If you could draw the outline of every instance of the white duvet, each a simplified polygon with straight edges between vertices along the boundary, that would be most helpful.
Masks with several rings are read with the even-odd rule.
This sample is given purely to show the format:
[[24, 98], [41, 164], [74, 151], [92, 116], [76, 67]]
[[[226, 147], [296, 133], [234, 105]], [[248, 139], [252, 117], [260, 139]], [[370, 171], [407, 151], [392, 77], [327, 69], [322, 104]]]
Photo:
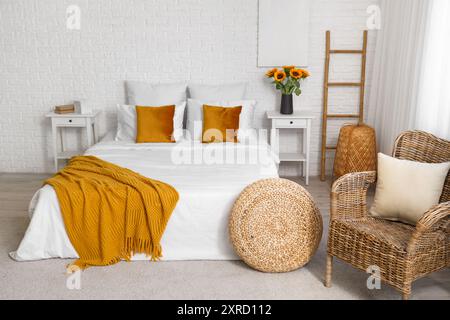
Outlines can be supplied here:
[[[245, 187], [260, 179], [278, 177], [276, 157], [271, 153], [267, 144], [253, 145], [235, 144], [211, 144], [207, 145], [185, 141], [175, 144], [140, 144], [117, 142], [107, 139], [87, 150], [86, 154], [96, 156], [104, 160], [137, 172], [147, 177], [165, 182], [176, 188], [180, 196], [179, 201], [169, 221], [161, 242], [163, 250], [163, 260], [231, 260], [238, 259], [233, 250], [228, 237], [228, 222], [230, 211], [234, 202]], [[12, 258], [18, 261], [24, 261], [54, 258], [78, 258], [77, 252], [73, 247], [66, 233], [57, 197], [52, 187], [45, 186], [36, 192], [30, 204], [30, 224], [18, 249], [10, 254]], [[233, 148], [235, 157], [246, 154], [247, 161], [236, 163], [221, 163], [213, 156], [224, 154], [223, 159], [230, 155]], [[180, 163], [180, 157], [173, 157], [174, 154], [183, 156], [184, 161], [189, 160], [189, 153], [196, 156], [191, 163]], [[257, 154], [258, 159], [249, 163], [249, 153]], [[135, 255], [132, 260], [142, 260], [147, 259], [144, 255]], [[202, 163], [199, 158], [205, 158], [208, 163]]]

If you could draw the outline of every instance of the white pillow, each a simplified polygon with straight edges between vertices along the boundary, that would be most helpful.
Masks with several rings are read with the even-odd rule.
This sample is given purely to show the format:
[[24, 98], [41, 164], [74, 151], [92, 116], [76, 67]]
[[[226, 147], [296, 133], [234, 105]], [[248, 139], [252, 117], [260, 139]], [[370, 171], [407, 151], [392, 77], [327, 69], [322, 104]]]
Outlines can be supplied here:
[[[117, 105], [117, 117], [118, 121], [117, 126], [117, 131], [115, 139], [117, 141], [132, 142], [136, 142], [137, 126], [137, 121], [136, 106], [132, 105]], [[186, 101], [176, 105], [175, 110], [173, 121], [173, 125], [174, 129], [173, 136], [175, 141], [178, 142], [183, 139], [183, 125], [184, 113], [186, 105]]]
[[206, 101], [213, 101], [222, 100], [226, 101], [235, 100], [240, 100], [245, 99], [245, 96], [247, 87], [247, 83], [243, 82], [235, 82], [237, 83], [232, 83], [216, 85], [194, 84], [189, 84], [189, 94], [191, 99], [201, 100]]
[[115, 141], [135, 141], [136, 139], [137, 130], [136, 113], [135, 106], [127, 105], [121, 105], [117, 104], [117, 130], [116, 134]]
[[194, 141], [202, 141], [203, 121], [203, 105], [206, 104], [212, 106], [231, 107], [242, 106], [242, 110], [240, 116], [239, 123], [238, 140], [242, 140], [245, 132], [249, 129], [253, 129], [253, 121], [256, 102], [257, 101], [251, 100], [223, 101], [205, 101], [192, 99], [188, 99], [188, 106], [187, 129]]
[[375, 217], [396, 221], [400, 221], [415, 225], [429, 209], [438, 204], [442, 193], [446, 177], [450, 168], [450, 163], [432, 164], [401, 160], [384, 155], [380, 153], [378, 156], [378, 178], [375, 198], [374, 203], [370, 211], [371, 215]]
[[186, 90], [187, 86], [186, 83], [158, 84], [153, 84], [137, 81], [127, 81], [126, 84], [127, 101], [128, 105], [152, 106], [175, 105], [179, 104], [184, 101], [186, 101]]

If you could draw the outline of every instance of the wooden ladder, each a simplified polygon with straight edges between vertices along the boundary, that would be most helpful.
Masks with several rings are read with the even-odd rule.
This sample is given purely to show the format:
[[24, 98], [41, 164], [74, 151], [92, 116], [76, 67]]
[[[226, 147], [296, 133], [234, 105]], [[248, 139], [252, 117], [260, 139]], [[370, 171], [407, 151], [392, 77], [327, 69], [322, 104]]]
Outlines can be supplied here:
[[[331, 42], [331, 31], [326, 31], [326, 50], [325, 69], [324, 84], [323, 107], [322, 136], [321, 159], [321, 181], [325, 181], [326, 177], [325, 173], [326, 169], [326, 156], [328, 151], [336, 150], [337, 146], [327, 146], [327, 135], [328, 119], [358, 119], [358, 123], [363, 123], [364, 119], [364, 107], [365, 83], [367, 52], [367, 47], [368, 31], [366, 30], [363, 35], [363, 46], [362, 50], [330, 50]], [[361, 72], [361, 82], [329, 82], [330, 60], [331, 54], [353, 54], [362, 55]], [[331, 87], [359, 87], [360, 91], [359, 112], [356, 114], [328, 114], [328, 106], [329, 88]]]

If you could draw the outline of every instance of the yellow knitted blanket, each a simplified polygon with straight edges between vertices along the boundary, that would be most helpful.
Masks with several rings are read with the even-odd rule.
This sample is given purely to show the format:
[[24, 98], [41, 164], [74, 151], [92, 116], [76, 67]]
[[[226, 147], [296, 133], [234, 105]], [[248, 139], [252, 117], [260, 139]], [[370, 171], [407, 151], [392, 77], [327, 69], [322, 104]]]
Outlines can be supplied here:
[[67, 166], [53, 177], [45, 181], [55, 189], [68, 236], [80, 258], [72, 264], [82, 269], [91, 266], [101, 266], [114, 264], [123, 259], [129, 261], [134, 253], [144, 253], [153, 260], [157, 260], [163, 255], [160, 241], [168, 221], [179, 197], [177, 191], [172, 187], [162, 182], [144, 177], [132, 171], [107, 162], [92, 156], [82, 156], [72, 158]]

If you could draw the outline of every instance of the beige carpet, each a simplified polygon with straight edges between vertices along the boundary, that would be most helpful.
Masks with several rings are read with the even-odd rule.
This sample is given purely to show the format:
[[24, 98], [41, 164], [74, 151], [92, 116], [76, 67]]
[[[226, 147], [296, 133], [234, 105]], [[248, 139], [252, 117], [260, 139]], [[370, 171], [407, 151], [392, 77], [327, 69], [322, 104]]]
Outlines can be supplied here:
[[[264, 274], [250, 269], [244, 264], [240, 262], [195, 261], [189, 262], [160, 262], [156, 263], [144, 262], [122, 263], [109, 267], [99, 268], [91, 268], [81, 274], [81, 290], [69, 290], [66, 286], [65, 264], [70, 261], [57, 259], [44, 261], [19, 263], [9, 259], [8, 252], [16, 249], [28, 225], [27, 206], [32, 194], [40, 185], [45, 176], [26, 174], [0, 174], [0, 299], [399, 299], [400, 295], [393, 289], [385, 285], [379, 290], [371, 290], [366, 289], [367, 274], [356, 270], [339, 261], [335, 262], [332, 289], [327, 289], [322, 284], [325, 265], [325, 251], [329, 209], [329, 184], [313, 179], [308, 188], [315, 198], [324, 217], [324, 235], [318, 252], [307, 266], [299, 270], [285, 274]], [[450, 299], [450, 268], [416, 282], [413, 286], [412, 299]]]

